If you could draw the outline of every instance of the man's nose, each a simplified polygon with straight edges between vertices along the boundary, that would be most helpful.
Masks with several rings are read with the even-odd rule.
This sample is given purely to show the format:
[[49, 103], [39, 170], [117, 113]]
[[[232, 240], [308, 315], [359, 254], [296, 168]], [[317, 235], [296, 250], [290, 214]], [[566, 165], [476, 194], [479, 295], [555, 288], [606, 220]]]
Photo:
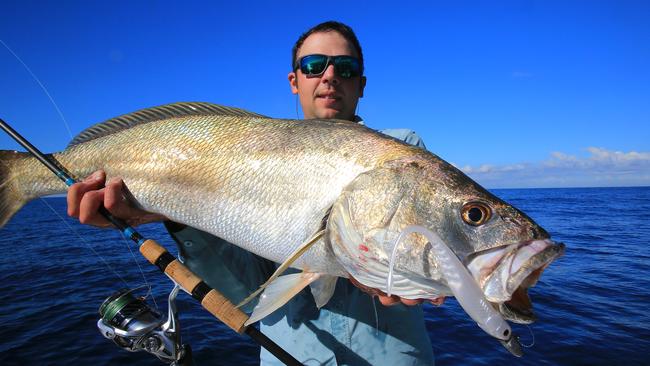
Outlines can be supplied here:
[[339, 83], [340, 82], [339, 78], [336, 74], [335, 72], [334, 65], [329, 64], [331, 65], [328, 65], [325, 71], [323, 72], [322, 79], [323, 82], [327, 82], [335, 85]]

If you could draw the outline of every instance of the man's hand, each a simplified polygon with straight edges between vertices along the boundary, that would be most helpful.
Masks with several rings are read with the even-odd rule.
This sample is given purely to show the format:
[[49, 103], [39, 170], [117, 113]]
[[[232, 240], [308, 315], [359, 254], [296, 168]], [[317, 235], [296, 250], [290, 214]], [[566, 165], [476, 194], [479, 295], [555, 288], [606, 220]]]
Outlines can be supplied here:
[[[417, 305], [422, 303], [427, 300], [421, 299], [407, 299], [399, 297], [395, 295], [388, 296], [387, 294], [377, 289], [368, 287], [360, 283], [350, 276], [349, 279], [353, 285], [372, 296], [377, 296], [382, 305], [387, 306], [392, 306], [401, 303], [405, 305], [410, 306]], [[428, 301], [435, 305], [441, 305], [444, 301], [444, 297], [433, 299]]]
[[68, 215], [79, 219], [82, 224], [87, 224], [99, 227], [108, 227], [112, 226], [109, 221], [102, 217], [98, 212], [99, 208], [102, 204], [111, 214], [126, 221], [129, 225], [134, 226], [146, 223], [167, 220], [163, 215], [151, 213], [134, 207], [128, 200], [125, 195], [128, 191], [121, 178], [113, 178], [106, 182], [106, 174], [102, 169], [87, 177], [82, 181], [74, 184], [69, 188], [67, 196], [68, 211]]

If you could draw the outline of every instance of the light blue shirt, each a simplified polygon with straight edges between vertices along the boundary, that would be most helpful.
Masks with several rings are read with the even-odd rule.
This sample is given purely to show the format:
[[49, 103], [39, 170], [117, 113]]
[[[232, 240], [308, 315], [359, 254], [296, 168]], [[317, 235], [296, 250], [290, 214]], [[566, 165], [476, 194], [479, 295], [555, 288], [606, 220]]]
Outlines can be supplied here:
[[[434, 361], [432, 349], [425, 325], [421, 306], [405, 306], [401, 304], [389, 307], [384, 306], [376, 299], [358, 289], [347, 280], [338, 279], [334, 295], [324, 307], [317, 309], [309, 288], [304, 289], [286, 304], [260, 322], [260, 330], [305, 365], [432, 365]], [[209, 285], [222, 293], [234, 303], [238, 303], [263, 283], [275, 270], [276, 264], [237, 247], [213, 235], [173, 223], [166, 223], [167, 228], [179, 245], [179, 251], [186, 265]], [[423, 141], [410, 129], [387, 129], [380, 132], [413, 145], [425, 148]], [[284, 365], [262, 347], [260, 356], [262, 365]], [[245, 310], [251, 311], [252, 304]]]

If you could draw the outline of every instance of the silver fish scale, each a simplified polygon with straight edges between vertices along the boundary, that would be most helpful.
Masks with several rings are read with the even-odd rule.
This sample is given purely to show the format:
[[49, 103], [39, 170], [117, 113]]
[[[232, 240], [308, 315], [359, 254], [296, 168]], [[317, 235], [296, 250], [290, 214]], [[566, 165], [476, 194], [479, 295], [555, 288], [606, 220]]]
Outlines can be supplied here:
[[[321, 121], [279, 120], [251, 117], [217, 116], [187, 116], [143, 124], [74, 146], [55, 156], [78, 176], [84, 176], [102, 167], [109, 176], [121, 176], [139, 204], [146, 210], [163, 214], [173, 220], [209, 232], [257, 254], [277, 262], [282, 262], [300, 245], [318, 231], [325, 215], [345, 186], [361, 173], [377, 166], [387, 159], [416, 154], [421, 150], [407, 146], [359, 125], [341, 121]], [[336, 274], [344, 273], [325, 246], [319, 243], [296, 262], [294, 267]], [[58, 191], [63, 187], [53, 183]]]

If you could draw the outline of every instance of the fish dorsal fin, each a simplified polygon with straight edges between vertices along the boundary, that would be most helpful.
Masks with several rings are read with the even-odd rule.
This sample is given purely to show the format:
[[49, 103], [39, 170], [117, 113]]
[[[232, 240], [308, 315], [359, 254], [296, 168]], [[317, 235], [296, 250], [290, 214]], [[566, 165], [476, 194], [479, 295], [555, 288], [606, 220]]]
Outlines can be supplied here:
[[241, 109], [204, 102], [178, 102], [144, 109], [134, 112], [116, 117], [94, 125], [86, 129], [80, 133], [69, 143], [68, 147], [82, 143], [142, 124], [155, 121], [185, 116], [214, 115], [267, 118], [268, 117]]

